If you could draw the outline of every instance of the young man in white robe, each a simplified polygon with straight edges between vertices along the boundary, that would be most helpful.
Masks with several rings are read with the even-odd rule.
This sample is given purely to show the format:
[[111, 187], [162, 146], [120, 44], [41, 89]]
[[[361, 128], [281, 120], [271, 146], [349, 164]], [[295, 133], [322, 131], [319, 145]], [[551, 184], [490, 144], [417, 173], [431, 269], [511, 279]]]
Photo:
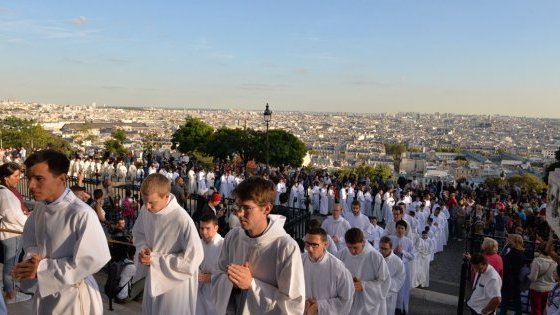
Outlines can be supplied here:
[[392, 222], [385, 227], [385, 235], [388, 236], [392, 236], [396, 235], [396, 222], [400, 221], [401, 220], [405, 221], [407, 224], [406, 236], [410, 238], [412, 241], [412, 229], [409, 227], [411, 226], [408, 221], [404, 218], [404, 212], [403, 207], [399, 206], [401, 205], [397, 205], [393, 207], [392, 214]]
[[302, 254], [302, 259], [304, 268], [306, 300], [304, 315], [322, 314], [345, 315], [349, 314], [353, 299], [354, 289], [352, 277], [348, 270], [340, 260], [326, 250], [327, 246], [327, 236], [326, 231], [321, 228], [310, 228], [305, 237], [305, 246], [306, 252]]
[[370, 220], [370, 225], [365, 234], [367, 239], [370, 243], [373, 243], [374, 248], [378, 250], [379, 248], [379, 242], [381, 238], [385, 235], [385, 230], [377, 224], [377, 218], [373, 216]]
[[198, 279], [199, 283], [196, 310], [196, 315], [214, 315], [216, 312], [212, 294], [212, 289], [211, 278], [217, 271], [219, 255], [220, 255], [223, 244], [223, 238], [218, 232], [218, 218], [213, 214], [209, 213], [200, 217], [200, 221], [199, 231], [202, 242], [202, 246], [204, 251], [204, 259], [200, 265]]
[[390, 274], [391, 278], [391, 284], [388, 295], [386, 300], [387, 314], [394, 315], [395, 311], [398, 293], [404, 284], [406, 277], [406, 273], [404, 265], [401, 259], [393, 253], [393, 248], [392, 241], [389, 237], [385, 236], [380, 239], [379, 250], [386, 262], [389, 269]]
[[240, 220], [241, 228], [235, 228], [226, 235], [218, 264], [218, 272], [212, 279], [217, 314], [261, 314], [265, 312], [269, 314], [303, 314], [305, 303], [305, 289], [303, 267], [299, 247], [295, 240], [288, 235], [283, 228], [285, 217], [277, 215], [269, 215], [275, 199], [275, 187], [272, 182], [263, 178], [254, 176], [243, 181], [233, 191], [236, 206], [243, 209], [244, 215]]
[[359, 201], [355, 200], [356, 201], [352, 202], [351, 209], [351, 213], [346, 217], [345, 217], [348, 222], [349, 222], [351, 227], [355, 227], [358, 228], [364, 233], [367, 231], [370, 225], [370, 222], [368, 217], [364, 215], [361, 211], [361, 207]]
[[176, 199], [171, 193], [170, 181], [164, 175], [156, 173], [148, 176], [142, 184], [140, 191], [144, 204], [140, 210], [139, 216], [132, 230], [137, 260], [137, 273], [134, 277], [138, 279], [145, 277], [145, 284], [142, 309], [142, 314], [195, 314], [198, 285], [198, 270], [204, 256], [202, 245], [193, 221], [186, 211], [178, 203]]
[[406, 275], [405, 282], [398, 293], [396, 306], [397, 314], [408, 314], [408, 309], [410, 297], [412, 266], [414, 258], [414, 249], [412, 241], [408, 237], [404, 236], [408, 227], [406, 222], [402, 219], [396, 223], [396, 235], [390, 236], [393, 244], [394, 252], [402, 261], [405, 267]]
[[417, 239], [415, 246], [415, 251], [416, 253], [414, 262], [415, 266], [415, 274], [412, 286], [416, 287], [420, 286], [425, 288], [429, 286], [429, 273], [430, 263], [433, 252], [432, 247], [432, 243], [428, 237], [428, 231], [422, 231], [421, 238]]
[[383, 199], [383, 190], [379, 190], [377, 194], [375, 195], [374, 200], [373, 212], [373, 216], [375, 216], [378, 218], [383, 219], [382, 207]]
[[349, 314], [386, 314], [386, 305], [385, 301], [389, 291], [391, 280], [389, 270], [387, 265], [381, 254], [372, 247], [365, 239], [362, 231], [357, 228], [350, 228], [345, 235], [346, 248], [339, 252], [339, 258], [350, 272], [353, 277], [355, 291], [352, 306]]
[[321, 226], [333, 240], [337, 248], [337, 252], [345, 248], [344, 236], [347, 230], [349, 230], [351, 227], [348, 221], [342, 217], [342, 204], [338, 203], [334, 205], [331, 216], [329, 216], [323, 221]]
[[33, 153], [25, 162], [30, 191], [36, 202], [33, 213], [25, 223], [23, 238], [23, 248], [26, 253], [26, 258], [12, 269], [12, 276], [21, 281], [21, 286], [25, 289], [37, 284], [32, 310], [32, 314], [103, 314], [103, 306], [98, 286], [92, 275], [97, 272], [111, 259], [106, 237], [94, 211], [65, 187], [67, 179], [69, 160], [63, 153], [48, 149]]

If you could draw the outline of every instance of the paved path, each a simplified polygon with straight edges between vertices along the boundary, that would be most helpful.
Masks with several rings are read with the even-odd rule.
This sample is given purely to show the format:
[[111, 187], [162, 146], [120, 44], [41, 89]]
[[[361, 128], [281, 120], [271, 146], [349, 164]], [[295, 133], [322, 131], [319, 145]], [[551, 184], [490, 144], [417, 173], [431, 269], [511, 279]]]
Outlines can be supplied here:
[[[430, 288], [413, 289], [410, 304], [410, 315], [432, 315], [436, 314], [449, 315], [456, 314], [457, 310], [457, 299], [459, 292], [459, 286], [462, 256], [464, 249], [464, 242], [460, 242], [450, 239], [448, 244], [442, 253], [438, 253], [435, 258], [430, 267]], [[105, 314], [124, 315], [141, 313], [141, 302], [130, 302], [124, 305], [114, 304], [114, 312], [108, 311], [108, 300], [104, 294], [102, 294], [104, 304]], [[21, 303], [8, 305], [8, 314], [13, 314], [18, 315], [31, 313], [32, 301], [21, 302]], [[101, 287], [105, 282], [106, 276], [104, 272], [100, 272], [95, 276]]]

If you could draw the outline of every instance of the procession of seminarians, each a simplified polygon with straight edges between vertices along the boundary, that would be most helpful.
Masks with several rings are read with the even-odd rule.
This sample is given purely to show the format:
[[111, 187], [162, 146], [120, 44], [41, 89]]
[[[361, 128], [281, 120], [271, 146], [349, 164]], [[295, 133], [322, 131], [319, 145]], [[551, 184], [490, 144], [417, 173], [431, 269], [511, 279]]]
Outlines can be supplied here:
[[[365, 228], [351, 227], [340, 215], [340, 209], [325, 221], [342, 222], [333, 232], [328, 228], [311, 227], [305, 236], [305, 252], [301, 254], [299, 244], [284, 231], [285, 216], [270, 214], [276, 197], [276, 186], [270, 181], [260, 177], [250, 177], [241, 182], [232, 192], [241, 227], [233, 228], [223, 239], [218, 233], [217, 217], [210, 213], [200, 218], [198, 231], [194, 222], [173, 196], [168, 178], [158, 173], [147, 176], [140, 189], [143, 205], [132, 231], [135, 249], [136, 281], [143, 279], [144, 287], [142, 314], [407, 314], [411, 286], [428, 286], [428, 267], [434, 251], [428, 228], [410, 239], [412, 227], [400, 211], [396, 211], [391, 233], [371, 238], [371, 226], [363, 222]], [[24, 228], [23, 245], [26, 257], [13, 268], [12, 275], [24, 289], [36, 286], [33, 302], [33, 314], [103, 314], [103, 305], [99, 288], [93, 276], [111, 259], [105, 235], [95, 212], [78, 198], [65, 186], [70, 160], [63, 154], [52, 149], [34, 152], [25, 162], [30, 191], [37, 203]], [[336, 255], [327, 251], [329, 239], [336, 242]]]

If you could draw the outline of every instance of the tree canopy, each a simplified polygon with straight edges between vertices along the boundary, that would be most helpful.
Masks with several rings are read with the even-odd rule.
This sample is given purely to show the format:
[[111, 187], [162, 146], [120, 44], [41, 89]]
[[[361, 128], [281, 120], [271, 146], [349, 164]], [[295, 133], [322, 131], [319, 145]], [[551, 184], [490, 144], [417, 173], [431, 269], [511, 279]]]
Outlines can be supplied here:
[[172, 137], [172, 148], [178, 150], [183, 153], [191, 153], [196, 150], [203, 152], [206, 150], [206, 146], [214, 130], [210, 125], [197, 118], [186, 118], [185, 124], [181, 125], [177, 131], [175, 131]]
[[128, 151], [123, 144], [126, 138], [126, 132], [121, 129], [117, 129], [111, 133], [111, 137], [105, 141], [105, 146], [106, 154], [109, 155], [121, 156], [125, 155]]
[[11, 116], [0, 121], [0, 136], [3, 147], [24, 147], [28, 150], [31, 150], [35, 148], [52, 148], [63, 152], [67, 154], [71, 153], [72, 149], [69, 143], [63, 139], [50, 133], [39, 124], [33, 120], [23, 119]]
[[[251, 129], [235, 129], [223, 127], [214, 131], [212, 127], [197, 118], [189, 118], [174, 134], [172, 140], [174, 147], [185, 153], [191, 153], [195, 151], [216, 158], [224, 160], [228, 158], [232, 159], [236, 156], [246, 163], [252, 160], [262, 163], [266, 163], [267, 152], [266, 141], [267, 133], [264, 131], [259, 131]], [[268, 147], [269, 165], [274, 166], [288, 165], [295, 166], [301, 166], [304, 157], [307, 151], [304, 143], [294, 135], [286, 131], [277, 129], [268, 130], [269, 149]]]

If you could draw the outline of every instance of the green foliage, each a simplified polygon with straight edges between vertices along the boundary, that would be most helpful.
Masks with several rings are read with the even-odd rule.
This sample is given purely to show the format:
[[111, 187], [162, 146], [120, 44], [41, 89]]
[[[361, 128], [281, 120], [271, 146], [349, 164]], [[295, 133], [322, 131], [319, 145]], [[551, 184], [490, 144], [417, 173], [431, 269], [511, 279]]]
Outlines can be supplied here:
[[[271, 166], [289, 165], [295, 167], [300, 167], [307, 152], [305, 145], [302, 141], [292, 134], [286, 131], [278, 129], [269, 130], [269, 162]], [[260, 132], [260, 139], [256, 138], [257, 144], [262, 144], [266, 147], [266, 132]], [[266, 153], [255, 157], [256, 160], [262, 162], [266, 162]]]
[[401, 157], [402, 153], [407, 152], [407, 147], [405, 144], [401, 143], [396, 143], [398, 144], [385, 144], [385, 150], [387, 155], [392, 155], [394, 159], [394, 169], [398, 172], [400, 168]]
[[61, 138], [53, 135], [48, 132], [39, 124], [32, 120], [22, 119], [11, 116], [0, 121], [0, 135], [3, 147], [25, 147], [29, 152], [34, 148], [47, 148], [47, 147], [61, 151], [65, 153], [70, 154], [72, 150], [70, 144]]
[[148, 132], [150, 133], [143, 134], [142, 141], [142, 149], [147, 151], [151, 151], [152, 149], [161, 147], [161, 146], [157, 141], [158, 136], [156, 132]]
[[362, 165], [352, 168], [348, 167], [342, 168], [335, 172], [336, 176], [341, 178], [345, 176], [347, 177], [351, 175], [355, 175], [357, 177], [366, 177], [375, 179], [378, 178], [385, 180], [391, 177], [392, 173], [390, 167], [386, 165], [378, 165], [374, 166], [366, 165]]
[[196, 150], [191, 152], [192, 157], [198, 161], [205, 169], [213, 169], [214, 164], [213, 161], [213, 157], [206, 154], [202, 152]]
[[250, 141], [253, 135], [253, 130], [233, 129], [227, 128], [220, 128], [209, 137], [205, 152], [210, 155], [223, 160], [227, 158], [232, 158], [237, 154], [244, 162], [248, 161], [247, 156], [247, 152], [250, 152]]
[[116, 156], [122, 156], [126, 154], [127, 154], [128, 150], [124, 147], [123, 142], [125, 141], [126, 137], [126, 133], [124, 130], [120, 129], [116, 129], [115, 131], [111, 133], [111, 138], [107, 139], [104, 144], [105, 144], [105, 151]]
[[407, 152], [407, 147], [405, 144], [401, 143], [394, 144], [390, 144], [386, 143], [388, 144], [384, 144], [386, 153], [387, 155], [391, 155], [400, 157], [400, 156], [402, 153]]
[[492, 190], [498, 191], [502, 190], [506, 190], [516, 186], [520, 187], [523, 192], [537, 191], [541, 191], [547, 187], [544, 181], [532, 174], [516, 174], [509, 177], [503, 179], [499, 177], [490, 177], [485, 180], [485, 185]]
[[462, 156], [458, 156], [453, 160], [457, 161], [457, 164], [463, 166], [467, 166], [469, 165], [469, 161], [465, 158], [467, 157]]
[[201, 120], [197, 118], [187, 118], [184, 125], [181, 125], [177, 131], [176, 130], [172, 137], [173, 149], [177, 149], [183, 153], [190, 153], [196, 150], [203, 152], [206, 148], [210, 135], [215, 131], [212, 127]]
[[526, 192], [534, 190], [537, 192], [547, 188], [547, 184], [538, 177], [532, 174], [516, 174], [507, 179], [510, 186], [514, 186], [515, 185], [521, 187], [522, 191]]

